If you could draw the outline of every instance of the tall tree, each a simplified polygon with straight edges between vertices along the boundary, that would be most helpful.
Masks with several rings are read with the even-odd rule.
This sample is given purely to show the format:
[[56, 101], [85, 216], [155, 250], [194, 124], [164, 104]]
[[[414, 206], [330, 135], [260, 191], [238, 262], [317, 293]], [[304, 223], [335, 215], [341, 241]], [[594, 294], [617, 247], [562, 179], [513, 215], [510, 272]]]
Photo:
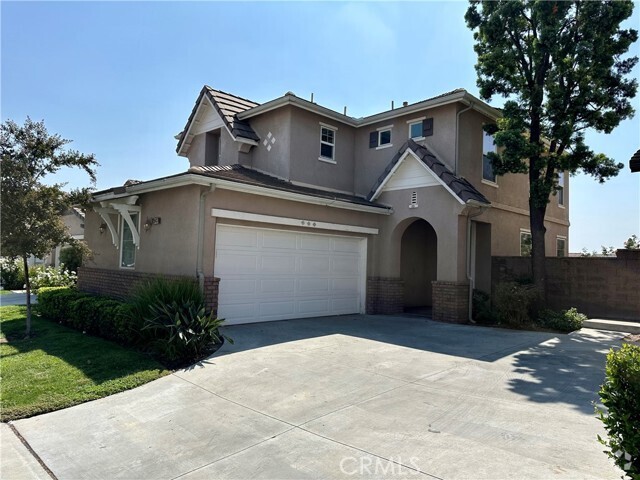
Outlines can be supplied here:
[[504, 148], [490, 157], [496, 174], [528, 173], [530, 190], [529, 207], [532, 242], [532, 270], [535, 284], [545, 291], [545, 231], [544, 220], [550, 195], [557, 193], [559, 173], [566, 171], [573, 174], [580, 170], [595, 177], [600, 183], [617, 174], [623, 165], [604, 155], [593, 152], [585, 143], [584, 132], [588, 129], [609, 133], [623, 120], [635, 114], [630, 101], [636, 94], [638, 81], [627, 77], [638, 61], [637, 57], [623, 58], [638, 36], [637, 30], [620, 28], [621, 23], [632, 15], [633, 1], [619, 1], [471, 1], [465, 16], [467, 26], [474, 31], [474, 49], [478, 57], [476, 68], [481, 98], [488, 100], [497, 94], [506, 98], [502, 117], [496, 125], [486, 126], [487, 132], [493, 134], [496, 145]]
[[90, 189], [78, 189], [68, 192], [63, 190], [64, 184], [45, 185], [43, 181], [46, 175], [55, 173], [64, 167], [75, 167], [83, 169], [89, 176], [91, 183], [95, 184], [96, 177], [95, 169], [98, 165], [93, 154], [84, 154], [64, 148], [70, 141], [56, 134], [50, 136], [43, 122], [34, 122], [28, 116], [23, 127], [8, 119], [0, 127], [0, 152], [2, 223], [0, 233], [2, 246], [2, 255], [22, 258], [25, 274], [27, 307], [26, 336], [31, 334], [31, 308], [30, 295], [31, 291], [28, 267], [28, 259], [31, 255], [42, 257], [56, 245], [74, 241], [68, 234], [60, 215], [71, 206], [87, 199]]

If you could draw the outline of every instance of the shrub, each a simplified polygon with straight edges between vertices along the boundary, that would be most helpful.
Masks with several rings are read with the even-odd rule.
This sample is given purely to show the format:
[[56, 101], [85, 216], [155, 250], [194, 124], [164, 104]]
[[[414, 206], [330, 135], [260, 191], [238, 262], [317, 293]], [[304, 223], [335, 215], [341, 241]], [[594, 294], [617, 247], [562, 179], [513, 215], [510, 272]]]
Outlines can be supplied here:
[[558, 312], [550, 310], [543, 310], [540, 314], [538, 320], [538, 324], [543, 327], [566, 333], [581, 329], [584, 321], [587, 320], [586, 315], [578, 312], [576, 308], [571, 308], [571, 309]]
[[498, 284], [494, 290], [493, 300], [494, 310], [497, 318], [500, 323], [516, 327], [523, 327], [534, 322], [532, 320], [537, 318], [537, 312], [540, 306], [542, 297], [539, 290], [534, 285], [528, 284], [522, 284], [514, 282], [504, 282]]
[[43, 266], [36, 266], [29, 269], [31, 287], [35, 292], [44, 287], [70, 287], [76, 285], [77, 277], [75, 273], [65, 270], [63, 265], [59, 267]]
[[481, 324], [492, 324], [497, 322], [496, 317], [491, 308], [491, 300], [490, 295], [483, 291], [478, 290], [474, 290], [472, 300], [472, 309], [474, 321]]
[[72, 245], [62, 248], [59, 255], [60, 261], [64, 266], [66, 270], [77, 273], [78, 267], [82, 266], [83, 259], [86, 258], [89, 252], [88, 247], [83, 243], [79, 241]]
[[133, 342], [133, 333], [129, 326], [129, 312], [130, 306], [122, 302], [110, 298], [83, 293], [68, 287], [47, 287], [40, 289], [38, 296], [38, 310], [43, 317], [62, 323], [81, 331], [126, 344]]
[[607, 410], [597, 409], [598, 417], [603, 422], [609, 438], [605, 440], [598, 436], [598, 440], [609, 449], [605, 453], [630, 477], [635, 480], [640, 479], [640, 346], [628, 344], [623, 344], [619, 350], [610, 350], [607, 357], [605, 381], [598, 394]]
[[40, 314], [44, 317], [65, 324], [69, 324], [72, 304], [76, 300], [88, 296], [88, 294], [77, 291], [75, 288], [65, 287], [43, 287], [38, 290], [38, 301], [37, 308]]
[[190, 299], [183, 302], [172, 301], [168, 303], [159, 300], [153, 303], [149, 307], [151, 315], [145, 319], [144, 329], [154, 332], [155, 339], [154, 344], [159, 353], [171, 361], [189, 361], [198, 359], [209, 349], [214, 345], [222, 342], [222, 336], [218, 331], [224, 320], [216, 318], [212, 313], [206, 313], [204, 302], [197, 303]]
[[154, 333], [149, 330], [143, 330], [145, 323], [145, 319], [152, 315], [150, 308], [153, 303], [169, 304], [175, 301], [180, 304], [192, 301], [196, 304], [204, 304], [204, 296], [196, 282], [188, 279], [170, 280], [162, 278], [156, 278], [136, 286], [133, 294], [129, 300], [130, 307], [128, 311], [129, 317], [130, 327], [138, 343], [145, 344], [154, 340]]
[[2, 257], [0, 260], [0, 283], [5, 290], [22, 289], [25, 281], [24, 276], [24, 269], [22, 260], [20, 259]]

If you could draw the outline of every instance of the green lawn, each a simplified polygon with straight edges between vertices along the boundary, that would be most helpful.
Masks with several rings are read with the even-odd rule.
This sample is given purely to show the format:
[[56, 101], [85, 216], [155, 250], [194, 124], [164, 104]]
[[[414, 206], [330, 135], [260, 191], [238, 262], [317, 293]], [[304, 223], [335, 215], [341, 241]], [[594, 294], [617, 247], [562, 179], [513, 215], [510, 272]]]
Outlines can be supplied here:
[[0, 295], [9, 294], [14, 293], [10, 290], [0, 290]]
[[33, 337], [27, 340], [23, 338], [26, 310], [24, 306], [0, 306], [0, 336], [1, 388], [0, 392], [1, 420], [6, 421], [30, 416], [63, 408], [133, 388], [170, 373], [160, 364], [148, 356], [96, 337], [89, 336], [53, 322], [34, 317], [32, 323]]

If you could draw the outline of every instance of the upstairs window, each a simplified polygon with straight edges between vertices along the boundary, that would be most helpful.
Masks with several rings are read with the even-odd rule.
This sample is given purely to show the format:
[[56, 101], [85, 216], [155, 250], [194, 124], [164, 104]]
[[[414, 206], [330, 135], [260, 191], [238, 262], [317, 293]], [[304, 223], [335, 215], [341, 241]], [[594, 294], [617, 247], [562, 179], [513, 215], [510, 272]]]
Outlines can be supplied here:
[[531, 256], [532, 246], [532, 238], [530, 230], [520, 230], [520, 255], [527, 257]]
[[409, 134], [410, 138], [415, 140], [424, 138], [423, 135], [423, 122], [421, 121], [415, 121], [417, 122], [410, 123], [409, 126]]
[[376, 129], [376, 131], [370, 132], [369, 143], [369, 148], [378, 148], [376, 149], [384, 148], [392, 146], [391, 139], [391, 134], [392, 126], [387, 126]]
[[496, 183], [497, 177], [493, 171], [493, 167], [491, 161], [486, 154], [491, 153], [495, 153], [497, 150], [496, 146], [494, 142], [493, 136], [483, 131], [483, 148], [482, 171], [482, 179], [487, 182]]
[[326, 126], [321, 126], [320, 153], [320, 160], [326, 160], [335, 161], [335, 137], [336, 131], [333, 129]]
[[558, 186], [557, 195], [558, 201], [558, 205], [563, 208], [565, 203], [564, 198], [564, 172], [559, 173]]
[[565, 257], [566, 255], [566, 237], [560, 236], [558, 236], [556, 240], [556, 256], [559, 257]]
[[[134, 240], [132, 231], [127, 221], [123, 218], [121, 218], [121, 253], [120, 264], [121, 268], [135, 268], [136, 247]], [[139, 214], [131, 212], [130, 215], [132, 222], [139, 231]]]

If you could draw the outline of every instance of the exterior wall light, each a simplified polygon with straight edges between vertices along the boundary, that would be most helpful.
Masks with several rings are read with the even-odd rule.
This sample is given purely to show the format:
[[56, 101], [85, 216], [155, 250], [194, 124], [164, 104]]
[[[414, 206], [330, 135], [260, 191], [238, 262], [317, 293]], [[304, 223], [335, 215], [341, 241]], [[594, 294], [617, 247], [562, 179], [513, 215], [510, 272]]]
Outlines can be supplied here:
[[144, 223], [143, 227], [145, 231], [149, 231], [153, 225], [157, 225], [161, 224], [161, 217], [150, 217], [152, 218], [147, 218], [146, 222]]
[[107, 226], [106, 223], [102, 223], [99, 227], [99, 233], [102, 234], [106, 231]]

